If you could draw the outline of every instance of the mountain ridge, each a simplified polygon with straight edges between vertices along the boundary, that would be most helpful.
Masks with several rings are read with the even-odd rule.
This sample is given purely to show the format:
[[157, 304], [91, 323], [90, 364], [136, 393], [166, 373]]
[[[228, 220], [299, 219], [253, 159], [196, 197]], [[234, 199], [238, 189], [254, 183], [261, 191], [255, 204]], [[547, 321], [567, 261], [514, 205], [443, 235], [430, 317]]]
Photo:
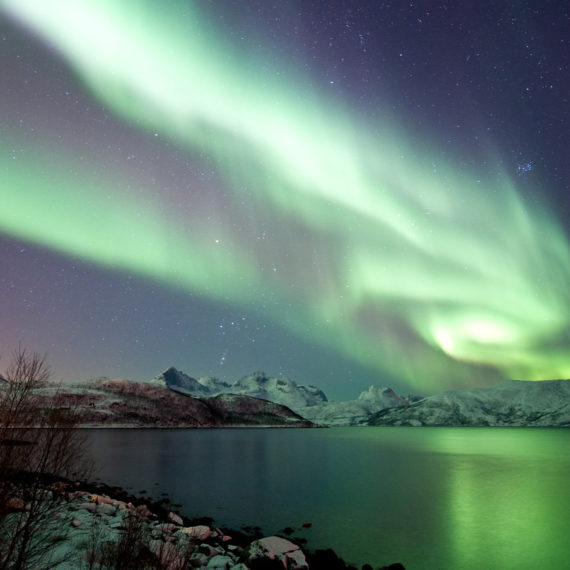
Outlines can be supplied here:
[[152, 382], [164, 384], [172, 390], [196, 397], [211, 396], [222, 394], [240, 394], [275, 402], [286, 406], [301, 416], [319, 425], [338, 426], [363, 425], [376, 412], [385, 408], [409, 404], [412, 399], [402, 397], [390, 388], [381, 388], [372, 385], [355, 400], [336, 402], [329, 401], [324, 391], [313, 385], [301, 385], [286, 376], [272, 377], [259, 371], [242, 377], [232, 384], [210, 377], [196, 379], [173, 367], [169, 368], [154, 378]]
[[313, 385], [299, 385], [288, 377], [272, 377], [262, 372], [254, 372], [231, 384], [212, 377], [195, 379], [171, 366], [162, 373], [147, 381], [139, 382], [123, 379], [96, 378], [75, 384], [44, 386], [36, 390], [36, 406], [48, 405], [49, 397], [57, 397], [60, 406], [80, 410], [83, 427], [193, 427], [274, 426], [309, 427], [326, 426], [570, 426], [570, 380], [554, 380], [532, 381], [507, 380], [490, 387], [467, 390], [450, 390], [423, 398], [416, 396], [401, 396], [390, 388], [371, 385], [354, 400], [336, 402], [329, 400], [324, 391]]
[[204, 394], [241, 394], [276, 402], [285, 405], [301, 416], [319, 425], [334, 426], [378, 425], [392, 426], [570, 426], [570, 380], [544, 380], [540, 381], [506, 380], [487, 388], [476, 388], [469, 390], [450, 390], [422, 398], [418, 396], [401, 396], [389, 387], [368, 386], [355, 400], [331, 402], [322, 390], [312, 385], [299, 385], [288, 377], [272, 377], [262, 372], [255, 372], [241, 378], [232, 384], [211, 377], [197, 380], [171, 367], [153, 380], [166, 384], [172, 389], [193, 395]]
[[558, 426], [563, 427], [570, 426], [570, 380], [551, 380], [533, 381], [507, 380], [487, 388], [478, 388], [470, 390], [448, 391], [427, 397], [404, 408], [395, 408], [380, 410], [371, 417], [368, 423], [372, 426], [467, 426], [532, 426], [541, 427]]
[[225, 397], [206, 397], [198, 398], [177, 392], [155, 382], [139, 382], [123, 379], [96, 378], [81, 383], [64, 385], [45, 383], [32, 391], [31, 405], [36, 409], [50, 408], [71, 409], [78, 415], [79, 421], [78, 427], [173, 427], [201, 428], [234, 427], [315, 427], [313, 423], [303, 418], [285, 406], [264, 400], [242, 395], [229, 395]]

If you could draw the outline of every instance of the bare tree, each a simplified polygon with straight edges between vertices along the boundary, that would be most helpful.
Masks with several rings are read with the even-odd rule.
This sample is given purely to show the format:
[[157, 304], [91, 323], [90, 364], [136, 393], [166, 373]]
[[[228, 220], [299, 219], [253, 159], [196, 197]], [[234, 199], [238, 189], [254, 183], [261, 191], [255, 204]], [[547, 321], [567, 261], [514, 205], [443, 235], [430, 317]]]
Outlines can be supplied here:
[[49, 553], [56, 537], [63, 538], [61, 525], [56, 525], [56, 513], [61, 510], [64, 494], [60, 493], [61, 485], [58, 480], [66, 480], [74, 475], [85, 476], [87, 472], [79, 473], [86, 466], [84, 441], [77, 427], [79, 419], [74, 409], [63, 406], [56, 385], [49, 383], [51, 372], [44, 356], [28, 352], [20, 347], [15, 352], [5, 375], [5, 381], [0, 382], [0, 570], [24, 570], [28, 568], [50, 568]]

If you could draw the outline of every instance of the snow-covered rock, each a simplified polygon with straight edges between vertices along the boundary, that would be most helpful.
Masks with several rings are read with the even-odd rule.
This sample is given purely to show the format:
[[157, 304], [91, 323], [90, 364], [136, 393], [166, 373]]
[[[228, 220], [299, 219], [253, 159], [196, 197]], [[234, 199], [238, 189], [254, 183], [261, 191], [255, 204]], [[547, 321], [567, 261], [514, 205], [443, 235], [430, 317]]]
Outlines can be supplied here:
[[[176, 569], [199, 567], [214, 570], [249, 570], [251, 560], [257, 569], [267, 561], [275, 561], [287, 569], [308, 570], [305, 554], [297, 544], [276, 536], [252, 540], [243, 535], [238, 543], [218, 529], [202, 525], [184, 527], [181, 518], [172, 522], [172, 516], [160, 509], [153, 513], [148, 507], [157, 508], [156, 504], [134, 506], [132, 502], [126, 502], [108, 495], [80, 490], [75, 483], [63, 482], [57, 484], [67, 491], [65, 500], [59, 499], [52, 506], [56, 516], [41, 521], [41, 530], [48, 536], [57, 536], [57, 540], [52, 539], [42, 552], [41, 567], [49, 567], [55, 570], [74, 570], [78, 568], [106, 568], [123, 566], [125, 561], [121, 556], [128, 548], [130, 567], [150, 567]], [[114, 513], [102, 517], [99, 512], [84, 508], [87, 504], [96, 507], [114, 507]], [[46, 492], [46, 500], [52, 501], [53, 497]], [[141, 500], [131, 497], [136, 502]]]
[[193, 539], [203, 541], [209, 538], [211, 534], [211, 528], [205, 525], [194, 525], [196, 526], [191, 526], [180, 529], [180, 532], [187, 535]]
[[370, 425], [450, 426], [570, 426], [570, 380], [526, 381], [508, 380], [489, 388], [459, 391], [449, 391], [425, 398], [406, 407], [379, 411], [370, 421]]
[[248, 558], [250, 562], [265, 559], [282, 561], [284, 568], [297, 570], [308, 569], [308, 565], [303, 552], [300, 550], [299, 546], [286, 539], [276, 536], [271, 536], [253, 541], [248, 548]]

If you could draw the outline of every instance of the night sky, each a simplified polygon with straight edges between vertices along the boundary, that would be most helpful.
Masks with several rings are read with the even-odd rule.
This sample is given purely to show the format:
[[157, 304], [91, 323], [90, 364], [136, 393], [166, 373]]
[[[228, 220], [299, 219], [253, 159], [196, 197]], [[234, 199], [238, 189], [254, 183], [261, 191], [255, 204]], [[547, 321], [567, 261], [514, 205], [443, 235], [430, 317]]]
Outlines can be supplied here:
[[0, 0], [0, 261], [0, 371], [18, 344], [47, 355], [56, 379], [66, 381], [101, 376], [148, 380], [172, 365], [195, 377], [211, 375], [231, 382], [258, 369], [322, 387], [332, 399], [352, 398], [371, 384], [424, 394], [444, 389], [484, 386], [503, 379], [570, 378], [570, 236], [569, 4], [544, 0], [442, 2], [191, 0]]

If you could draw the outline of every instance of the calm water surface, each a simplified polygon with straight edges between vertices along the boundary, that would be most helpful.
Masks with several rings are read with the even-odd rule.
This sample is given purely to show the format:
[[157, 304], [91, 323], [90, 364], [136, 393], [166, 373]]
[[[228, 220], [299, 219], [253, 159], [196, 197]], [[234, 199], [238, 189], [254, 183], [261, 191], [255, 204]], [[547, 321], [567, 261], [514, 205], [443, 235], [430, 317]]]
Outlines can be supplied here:
[[165, 491], [174, 502], [182, 503], [181, 512], [188, 516], [210, 516], [223, 526], [259, 525], [267, 535], [289, 526], [297, 528], [305, 521], [314, 525], [295, 534], [307, 538], [309, 548], [333, 547], [348, 563], [380, 565], [400, 561], [409, 569], [501, 569], [570, 568], [568, 540], [570, 533], [570, 430], [536, 428], [333, 428], [327, 429], [123, 430], [89, 430], [89, 437], [102, 480], [159, 498]]

